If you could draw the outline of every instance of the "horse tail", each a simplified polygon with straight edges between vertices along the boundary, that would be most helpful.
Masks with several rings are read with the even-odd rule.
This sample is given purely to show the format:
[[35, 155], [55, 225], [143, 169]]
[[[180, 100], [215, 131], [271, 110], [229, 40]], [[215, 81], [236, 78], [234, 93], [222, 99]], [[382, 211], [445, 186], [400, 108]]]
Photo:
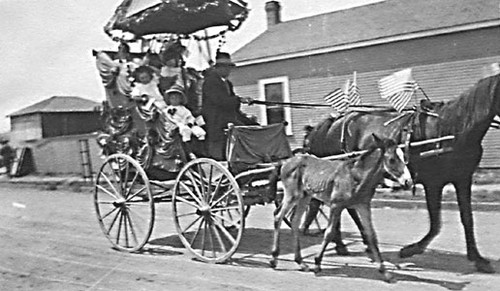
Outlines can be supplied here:
[[268, 178], [269, 180], [269, 197], [271, 197], [276, 198], [277, 194], [277, 184], [280, 178], [280, 175], [282, 164], [281, 160], [274, 168], [270, 174]]
[[288, 162], [282, 166], [280, 176], [282, 180], [293, 180], [295, 184], [294, 184], [296, 188], [301, 192], [303, 188], [303, 174], [305, 166], [304, 160], [304, 156], [297, 156], [287, 161]]

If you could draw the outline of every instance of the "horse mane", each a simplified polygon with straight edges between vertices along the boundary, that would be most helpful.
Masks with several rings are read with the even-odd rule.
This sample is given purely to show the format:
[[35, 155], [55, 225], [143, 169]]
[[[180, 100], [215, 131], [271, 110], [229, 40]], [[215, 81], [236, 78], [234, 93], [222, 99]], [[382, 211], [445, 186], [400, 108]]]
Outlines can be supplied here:
[[480, 122], [484, 122], [486, 117], [490, 114], [494, 100], [495, 95], [500, 83], [500, 75], [496, 75], [490, 77], [484, 78], [479, 81], [473, 86], [459, 95], [459, 98], [446, 102], [436, 110], [441, 119], [439, 124], [441, 132], [445, 134], [451, 134], [462, 133], [469, 130]]
[[380, 149], [384, 151], [388, 148], [388, 147], [398, 145], [395, 141], [391, 139], [384, 138], [380, 140], [381, 145], [376, 143], [372, 144], [367, 148], [366, 152], [361, 155], [356, 159], [351, 159], [352, 163], [353, 166], [355, 162], [363, 161], [368, 156], [372, 154], [375, 150]]

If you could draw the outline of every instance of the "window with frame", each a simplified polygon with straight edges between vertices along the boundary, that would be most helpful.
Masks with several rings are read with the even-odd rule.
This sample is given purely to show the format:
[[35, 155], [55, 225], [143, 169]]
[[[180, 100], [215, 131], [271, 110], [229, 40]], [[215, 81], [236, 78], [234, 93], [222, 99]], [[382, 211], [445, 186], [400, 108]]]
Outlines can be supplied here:
[[288, 77], [281, 77], [259, 80], [259, 100], [269, 102], [271, 103], [261, 107], [261, 123], [265, 125], [287, 122], [286, 131], [286, 135], [292, 135], [291, 118], [291, 111], [289, 107], [284, 107], [278, 103], [290, 102], [289, 86]]

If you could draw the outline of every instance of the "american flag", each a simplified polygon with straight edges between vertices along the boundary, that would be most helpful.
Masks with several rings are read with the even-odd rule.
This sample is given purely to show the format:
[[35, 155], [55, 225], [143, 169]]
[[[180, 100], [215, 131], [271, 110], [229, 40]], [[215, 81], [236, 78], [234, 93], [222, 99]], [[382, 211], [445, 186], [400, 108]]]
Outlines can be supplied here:
[[336, 109], [337, 111], [342, 112], [346, 111], [348, 109], [348, 105], [349, 105], [347, 97], [343, 90], [339, 88], [338, 88], [324, 96], [324, 99], [326, 103]]
[[361, 100], [358, 86], [357, 85], [356, 71], [353, 74], [353, 81], [348, 87], [348, 96], [349, 104], [352, 105], [357, 105], [361, 104]]
[[417, 83], [416, 83], [411, 74], [411, 67], [394, 73], [393, 74], [383, 78], [378, 83], [381, 96], [383, 99], [387, 99], [392, 106], [398, 111], [400, 112], [404, 109], [411, 99], [414, 92], [418, 87]]

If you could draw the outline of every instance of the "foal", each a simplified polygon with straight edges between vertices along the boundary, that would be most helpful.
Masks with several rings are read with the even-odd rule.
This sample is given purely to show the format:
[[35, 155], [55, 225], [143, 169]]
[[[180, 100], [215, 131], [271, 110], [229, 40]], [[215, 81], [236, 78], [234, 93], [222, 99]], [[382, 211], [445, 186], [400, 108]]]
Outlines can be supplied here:
[[284, 186], [284, 193], [283, 204], [275, 211], [274, 222], [274, 235], [272, 255], [270, 262], [271, 267], [276, 267], [279, 253], [279, 230], [284, 216], [296, 205], [296, 209], [291, 222], [295, 249], [295, 260], [303, 271], [309, 271], [308, 266], [303, 262], [300, 251], [299, 232], [300, 219], [312, 197], [322, 201], [330, 207], [330, 217], [323, 241], [321, 250], [315, 258], [315, 272], [319, 272], [322, 258], [328, 243], [340, 235], [334, 226], [338, 223], [343, 209], [348, 208], [357, 210], [366, 233], [368, 244], [380, 271], [388, 282], [392, 282], [392, 276], [385, 270], [371, 219], [370, 203], [376, 186], [381, 179], [384, 173], [388, 173], [403, 184], [411, 183], [411, 177], [403, 159], [402, 152], [394, 141], [389, 139], [380, 139], [374, 135], [375, 145], [366, 152], [356, 159], [344, 161], [332, 161], [324, 160], [308, 155], [299, 155], [285, 161], [281, 168], [280, 177]]

